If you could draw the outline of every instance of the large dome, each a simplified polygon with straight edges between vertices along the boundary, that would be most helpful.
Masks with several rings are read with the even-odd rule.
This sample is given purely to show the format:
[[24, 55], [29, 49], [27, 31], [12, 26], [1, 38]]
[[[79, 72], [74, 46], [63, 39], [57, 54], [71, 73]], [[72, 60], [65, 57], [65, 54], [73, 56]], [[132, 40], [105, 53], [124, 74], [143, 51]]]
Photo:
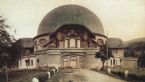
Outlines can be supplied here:
[[56, 30], [60, 27], [64, 25], [74, 24], [79, 25], [81, 25], [85, 27], [91, 31], [91, 32], [95, 33], [104, 34], [104, 31], [103, 26], [99, 19], [94, 13], [87, 9], [83, 7], [76, 5], [63, 5], [65, 6], [61, 6], [57, 8], [56, 8], [46, 15], [41, 22], [39, 26], [38, 33], [36, 34], [40, 35], [42, 34], [54, 32]]

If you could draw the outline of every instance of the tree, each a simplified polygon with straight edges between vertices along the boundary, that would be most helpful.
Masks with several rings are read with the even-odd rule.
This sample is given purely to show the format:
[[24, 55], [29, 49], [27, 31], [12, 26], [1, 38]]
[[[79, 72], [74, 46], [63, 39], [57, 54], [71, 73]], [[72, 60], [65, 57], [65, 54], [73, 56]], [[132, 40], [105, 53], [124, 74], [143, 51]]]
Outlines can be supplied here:
[[138, 58], [138, 66], [141, 67], [145, 67], [145, 42], [139, 41], [141, 42], [135, 42], [128, 45], [128, 47], [127, 47], [125, 52], [125, 56], [133, 56]]
[[[10, 48], [12, 43], [10, 36], [6, 30], [6, 29], [10, 27], [5, 23], [5, 19], [1, 16], [0, 17], [0, 66], [4, 65], [5, 61], [4, 62], [3, 58], [8, 59], [10, 57], [9, 54], [7, 54], [7, 56], [6, 57], [4, 53], [8, 53], [8, 52], [8, 48]], [[8, 60], [7, 59], [7, 61], [8, 61]]]
[[111, 51], [112, 50], [108, 49], [107, 44], [103, 44], [101, 45], [100, 46], [100, 51], [96, 53], [96, 57], [95, 55], [96, 58], [101, 58], [102, 64], [103, 65], [101, 70], [104, 70], [104, 66], [105, 60], [110, 59], [108, 58], [112, 56]]
[[15, 41], [17, 42], [12, 43], [12, 45], [13, 46], [9, 47], [8, 51], [9, 49], [8, 53], [9, 53], [11, 58], [9, 64], [9, 65], [13, 66], [17, 66], [18, 64], [18, 59], [20, 58], [22, 51], [23, 53], [23, 48], [21, 44], [21, 41], [19, 40]]
[[[11, 36], [13, 35], [10, 35], [7, 31], [7, 29], [11, 28], [6, 24], [6, 19], [4, 19], [1, 15], [0, 17], [0, 67], [4, 66], [6, 61], [9, 68], [10, 67], [16, 64], [16, 62], [19, 62], [17, 61], [20, 56], [21, 52], [23, 49], [21, 45], [21, 42], [19, 41], [14, 42], [13, 40], [15, 39]], [[4, 53], [7, 53], [7, 55], [6, 57]], [[7, 59], [9, 60], [6, 60]]]

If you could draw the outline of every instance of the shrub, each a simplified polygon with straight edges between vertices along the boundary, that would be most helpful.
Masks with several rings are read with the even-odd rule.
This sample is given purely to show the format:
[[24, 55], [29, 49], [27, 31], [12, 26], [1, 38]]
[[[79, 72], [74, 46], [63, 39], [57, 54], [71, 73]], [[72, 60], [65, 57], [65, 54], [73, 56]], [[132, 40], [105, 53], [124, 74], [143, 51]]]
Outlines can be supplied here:
[[37, 73], [34, 77], [40, 80], [38, 81], [40, 82], [45, 82], [48, 78], [48, 74], [44, 72], [40, 72], [42, 73]]
[[53, 74], [54, 76], [54, 72], [51, 68], [49, 71], [52, 77]]

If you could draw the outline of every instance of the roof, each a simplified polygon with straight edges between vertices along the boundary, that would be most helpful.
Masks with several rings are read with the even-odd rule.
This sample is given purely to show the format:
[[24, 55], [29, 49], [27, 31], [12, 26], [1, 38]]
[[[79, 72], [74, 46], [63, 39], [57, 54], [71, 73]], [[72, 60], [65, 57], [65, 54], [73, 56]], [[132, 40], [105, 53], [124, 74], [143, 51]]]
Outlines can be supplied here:
[[51, 33], [55, 31], [60, 27], [66, 25], [74, 24], [75, 25], [81, 25], [85, 27], [91, 31], [91, 32], [96, 33], [103, 34], [104, 36], [104, 31], [103, 26], [99, 18], [92, 12], [86, 8], [83, 7], [78, 5], [62, 5], [64, 6], [59, 6], [61, 7], [56, 8], [50, 12], [44, 17], [39, 26], [38, 30], [37, 35], [39, 35], [47, 33]]
[[20, 41], [21, 39], [21, 43], [24, 48], [32, 48], [33, 46], [33, 38], [21, 38]]
[[123, 42], [125, 41], [123, 41], [119, 38], [109, 38], [108, 40], [108, 44], [109, 48], [125, 48], [126, 46], [127, 45]]
[[134, 60], [138, 60], [138, 58], [134, 57], [126, 57], [122, 59], [125, 60], [130, 60], [130, 61]]

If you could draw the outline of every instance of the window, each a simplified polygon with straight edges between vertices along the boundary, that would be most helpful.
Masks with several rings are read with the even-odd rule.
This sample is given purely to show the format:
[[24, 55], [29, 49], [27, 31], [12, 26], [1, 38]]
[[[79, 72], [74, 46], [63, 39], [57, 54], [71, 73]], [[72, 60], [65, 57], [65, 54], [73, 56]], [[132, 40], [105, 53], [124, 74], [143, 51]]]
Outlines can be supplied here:
[[110, 60], [111, 62], [111, 66], [112, 64], [112, 59]]
[[80, 40], [78, 38], [77, 43], [77, 48], [80, 48]]
[[105, 42], [101, 39], [98, 39], [97, 42], [98, 43], [101, 45], [105, 44], [103, 43]]
[[65, 42], [65, 46], [64, 44], [65, 48], [68, 48], [68, 40], [66, 38]]
[[70, 65], [72, 68], [76, 68], [77, 64], [77, 58], [75, 57], [71, 57], [70, 60]]
[[115, 65], [115, 59], [113, 59], [113, 65]]
[[72, 38], [70, 39], [66, 39], [64, 42], [64, 47], [67, 48], [80, 48], [80, 40], [78, 39]]
[[46, 39], [41, 39], [40, 38], [39, 43], [42, 44], [46, 43]]
[[39, 63], [39, 59], [37, 59], [37, 63]]
[[25, 60], [26, 66], [30, 66], [30, 59], [26, 59], [28, 60]]
[[76, 46], [76, 40], [74, 39], [70, 39], [69, 44], [70, 46], [68, 47], [75, 48]]
[[63, 66], [66, 67], [67, 67], [68, 60], [66, 59], [68, 58], [64, 58], [63, 61]]
[[33, 66], [33, 60], [31, 60], [31, 66]]

